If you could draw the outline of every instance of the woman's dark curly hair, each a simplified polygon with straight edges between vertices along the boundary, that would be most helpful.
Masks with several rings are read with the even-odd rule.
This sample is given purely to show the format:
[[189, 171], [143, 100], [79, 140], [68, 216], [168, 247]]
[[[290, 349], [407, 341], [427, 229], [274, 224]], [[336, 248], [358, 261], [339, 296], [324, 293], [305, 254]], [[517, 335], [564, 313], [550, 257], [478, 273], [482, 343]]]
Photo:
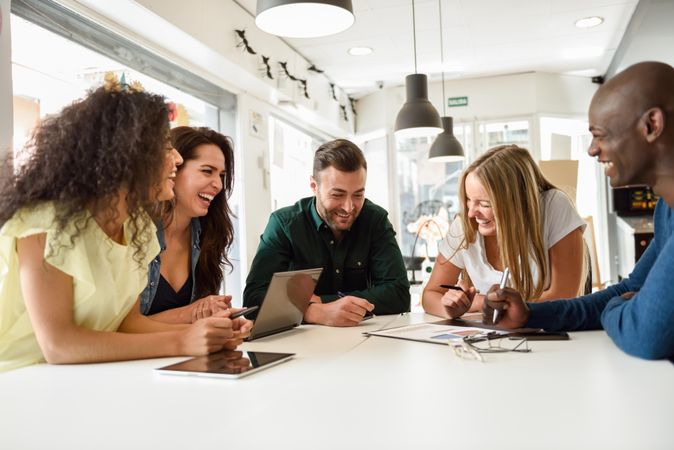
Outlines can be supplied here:
[[64, 108], [59, 114], [45, 118], [36, 129], [26, 147], [28, 159], [13, 171], [10, 159], [3, 167], [4, 173], [0, 182], [0, 226], [4, 225], [19, 209], [26, 207], [34, 207], [44, 202], [53, 202], [55, 206], [55, 226], [58, 234], [71, 222], [76, 231], [70, 239], [72, 245], [93, 216], [105, 217], [112, 221], [118, 217], [116, 200], [123, 188], [130, 218], [131, 243], [134, 249], [134, 259], [140, 263], [144, 256], [143, 249], [148, 240], [146, 228], [149, 224], [145, 213], [155, 206], [167, 151], [169, 133], [168, 110], [163, 97], [129, 89], [116, 92], [101, 87], [92, 91], [84, 98]]
[[[224, 156], [225, 162], [225, 170], [222, 189], [211, 202], [206, 215], [199, 218], [201, 226], [201, 233], [200, 242], [201, 252], [196, 265], [195, 273], [196, 299], [218, 292], [223, 279], [223, 264], [232, 267], [227, 255], [234, 238], [233, 224], [231, 219], [232, 213], [228, 203], [234, 185], [234, 153], [231, 139], [215, 131], [205, 127], [191, 127], [183, 126], [171, 129], [171, 137], [173, 146], [181, 155], [185, 163], [189, 160], [197, 157], [197, 148], [202, 145], [213, 144], [220, 148]], [[179, 173], [184, 165], [177, 169]]]

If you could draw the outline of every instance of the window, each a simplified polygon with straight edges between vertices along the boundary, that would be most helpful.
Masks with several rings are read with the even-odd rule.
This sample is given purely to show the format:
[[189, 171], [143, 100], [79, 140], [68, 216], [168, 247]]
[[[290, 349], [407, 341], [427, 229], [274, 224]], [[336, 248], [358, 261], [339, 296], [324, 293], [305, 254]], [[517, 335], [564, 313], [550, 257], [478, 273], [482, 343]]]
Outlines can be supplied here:
[[479, 138], [479, 151], [481, 153], [495, 146], [510, 144], [514, 144], [527, 149], [531, 150], [529, 133], [530, 125], [528, 120], [514, 120], [510, 121], [478, 122]]
[[270, 187], [272, 202], [272, 211], [283, 207], [292, 205], [300, 199], [312, 195], [310, 188], [310, 179], [313, 169], [313, 157], [315, 150], [322, 144], [319, 139], [290, 125], [283, 120], [270, 116], [269, 124], [270, 144]]
[[390, 209], [389, 174], [388, 154], [387, 147], [387, 136], [383, 136], [367, 140], [359, 145], [362, 150], [368, 165], [367, 172], [366, 188], [365, 193], [367, 199], [389, 211]]
[[[428, 151], [435, 137], [417, 137], [397, 140], [397, 166], [400, 220], [399, 225], [399, 240], [403, 256], [407, 257], [416, 256], [434, 258], [437, 254], [437, 239], [439, 234], [445, 235], [449, 221], [458, 211], [458, 182], [465, 162], [441, 163], [433, 162], [428, 159]], [[415, 239], [420, 228], [426, 220], [432, 220], [431, 228], [433, 236], [420, 235], [420, 239]], [[460, 124], [455, 130], [455, 134], [460, 141], [471, 134]]]
[[55, 34], [15, 15], [11, 15], [12, 37], [12, 69], [14, 100], [14, 148], [15, 152], [23, 147], [32, 129], [39, 120], [47, 115], [59, 112], [63, 107], [84, 96], [89, 89], [102, 85], [106, 72], [115, 72], [119, 77], [123, 74], [128, 81], [139, 81], [146, 90], [163, 95], [169, 100], [177, 104], [179, 113], [174, 125], [206, 126], [218, 130], [218, 108], [197, 98], [102, 55]]

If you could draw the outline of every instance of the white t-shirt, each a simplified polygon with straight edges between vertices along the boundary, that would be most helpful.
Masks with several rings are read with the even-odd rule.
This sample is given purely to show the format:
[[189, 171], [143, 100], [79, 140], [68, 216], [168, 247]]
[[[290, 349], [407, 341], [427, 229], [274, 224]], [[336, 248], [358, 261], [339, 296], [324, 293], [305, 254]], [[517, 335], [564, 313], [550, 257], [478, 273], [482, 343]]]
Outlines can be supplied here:
[[[455, 250], [461, 246], [464, 235], [461, 221], [458, 216], [452, 223], [446, 237], [440, 243], [438, 249], [442, 255], [458, 268], [466, 270], [474, 285], [479, 292], [486, 293], [493, 284], [499, 284], [503, 272], [494, 269], [487, 259], [483, 237], [477, 232], [476, 242], [463, 249]], [[559, 190], [553, 189], [542, 193], [543, 215], [543, 243], [547, 251], [568, 234], [579, 227], [584, 230], [586, 225], [567, 196]], [[538, 280], [538, 267], [530, 256], [533, 279]], [[550, 280], [546, 280], [544, 290], [550, 286]]]

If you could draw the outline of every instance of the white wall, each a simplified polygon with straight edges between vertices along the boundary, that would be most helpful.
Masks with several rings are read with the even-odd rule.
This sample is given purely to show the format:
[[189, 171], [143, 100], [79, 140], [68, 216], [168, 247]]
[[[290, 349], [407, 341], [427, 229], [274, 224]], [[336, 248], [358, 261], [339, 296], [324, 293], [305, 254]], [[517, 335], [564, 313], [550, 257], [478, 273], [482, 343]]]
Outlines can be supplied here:
[[240, 221], [240, 238], [242, 247], [247, 251], [242, 256], [241, 266], [249, 269], [259, 242], [259, 238], [266, 224], [271, 213], [271, 196], [268, 171], [269, 137], [262, 139], [251, 135], [248, 129], [250, 110], [262, 115], [266, 127], [269, 120], [270, 107], [265, 103], [251, 96], [243, 94], [238, 97], [237, 113], [240, 133], [238, 137], [241, 153], [245, 154], [241, 160], [242, 164], [238, 168], [237, 177], [243, 190], [241, 197], [244, 221]]
[[0, 30], [0, 161], [12, 150], [13, 120], [12, 95], [11, 49], [10, 28], [10, 0], [0, 0], [0, 13], [1, 17]]
[[615, 72], [619, 72], [631, 65], [639, 62], [652, 60], [664, 62], [674, 66], [674, 1], [668, 0], [641, 0], [628, 27], [627, 31], [623, 39], [611, 65], [609, 77]]

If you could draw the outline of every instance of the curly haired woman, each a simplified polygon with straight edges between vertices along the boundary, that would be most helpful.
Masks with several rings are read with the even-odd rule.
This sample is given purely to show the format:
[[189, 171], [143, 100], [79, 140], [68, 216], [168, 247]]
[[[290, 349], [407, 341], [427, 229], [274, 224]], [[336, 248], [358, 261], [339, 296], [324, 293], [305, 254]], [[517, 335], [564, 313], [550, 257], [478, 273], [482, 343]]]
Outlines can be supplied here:
[[151, 320], [140, 313], [138, 296], [147, 283], [147, 266], [159, 251], [153, 223], [148, 214], [158, 201], [172, 198], [176, 166], [183, 161], [170, 144], [168, 110], [162, 97], [141, 92], [137, 88], [113, 83], [92, 93], [41, 123], [28, 146], [30, 158], [14, 171], [8, 164], [0, 188], [0, 324], [0, 371], [45, 361], [52, 363], [84, 363], [179, 355], [197, 355], [237, 346], [250, 329], [250, 322], [238, 319], [230, 320], [227, 310], [189, 326], [166, 324]]

